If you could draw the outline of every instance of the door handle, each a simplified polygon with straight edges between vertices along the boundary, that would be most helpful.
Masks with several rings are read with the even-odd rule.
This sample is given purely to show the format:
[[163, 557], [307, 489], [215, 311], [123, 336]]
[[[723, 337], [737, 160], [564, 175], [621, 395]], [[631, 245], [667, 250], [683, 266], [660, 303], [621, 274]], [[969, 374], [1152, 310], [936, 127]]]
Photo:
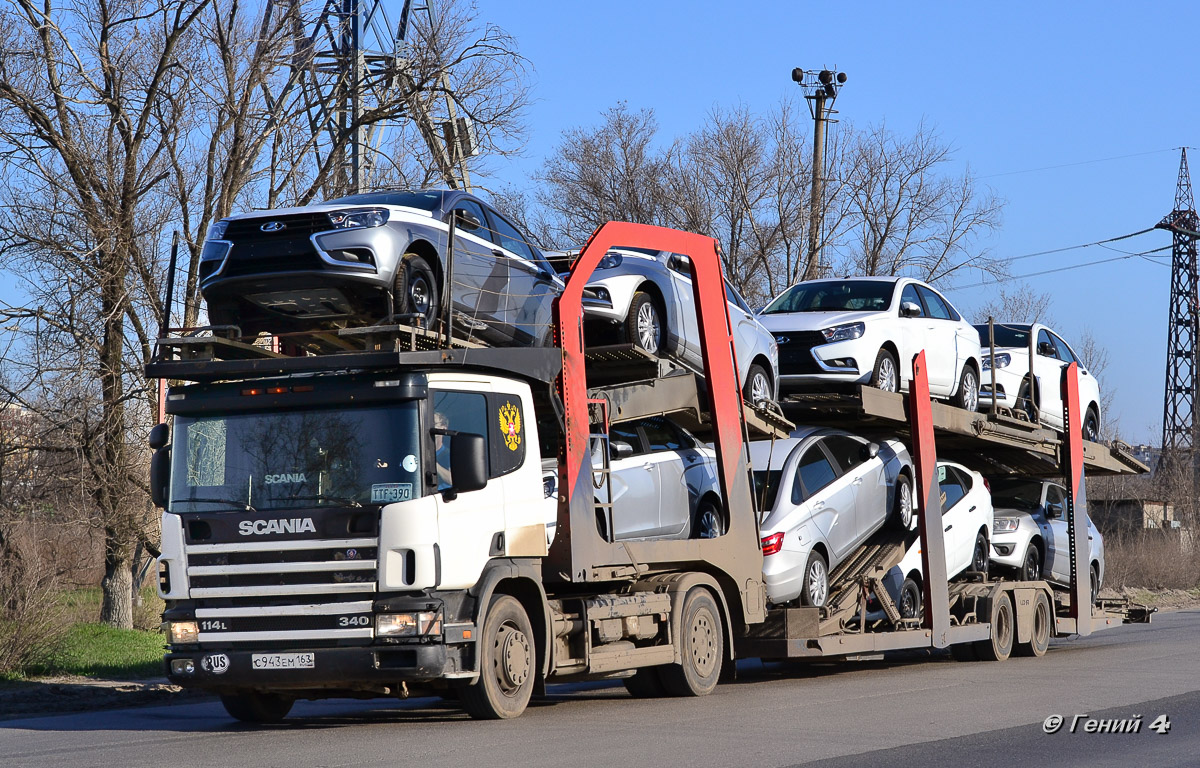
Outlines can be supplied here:
[[970, 507], [969, 512], [973, 512], [976, 511], [977, 507], [977, 505], [972, 505], [974, 506]]
[[948, 526], [943, 530], [946, 532], [950, 531], [952, 529], [953, 525], [952, 524]]
[[814, 509], [823, 509], [825, 506], [825, 502], [821, 501], [818, 501], [814, 502]]
[[858, 486], [862, 485], [864, 479], [860, 477], [855, 479], [852, 483], [854, 486]]
[[653, 469], [653, 464], [648, 462], [642, 465], [642, 469], [649, 471]]

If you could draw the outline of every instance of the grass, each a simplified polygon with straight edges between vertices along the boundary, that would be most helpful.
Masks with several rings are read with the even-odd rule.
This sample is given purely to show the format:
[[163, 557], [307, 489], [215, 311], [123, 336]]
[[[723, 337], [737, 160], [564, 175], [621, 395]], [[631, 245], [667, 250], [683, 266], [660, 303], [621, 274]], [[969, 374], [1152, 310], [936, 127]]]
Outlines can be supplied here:
[[67, 674], [118, 679], [133, 679], [161, 676], [165, 639], [160, 632], [115, 629], [98, 623], [77, 623], [69, 628], [57, 646], [45, 660], [29, 667], [24, 671], [27, 676]]

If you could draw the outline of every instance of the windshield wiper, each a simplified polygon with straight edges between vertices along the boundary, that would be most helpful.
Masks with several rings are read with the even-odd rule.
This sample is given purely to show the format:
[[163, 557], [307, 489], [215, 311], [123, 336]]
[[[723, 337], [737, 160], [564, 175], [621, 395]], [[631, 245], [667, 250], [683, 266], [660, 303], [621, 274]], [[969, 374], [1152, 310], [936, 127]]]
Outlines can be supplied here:
[[345, 504], [354, 507], [362, 507], [363, 505], [355, 499], [344, 497], [332, 496], [321, 494], [316, 495], [298, 496], [290, 496], [286, 499], [290, 501], [305, 500], [328, 501]]
[[234, 499], [220, 498], [189, 497], [182, 499], [175, 500], [183, 502], [220, 503], [236, 507], [248, 512], [257, 512], [257, 510], [249, 504]]

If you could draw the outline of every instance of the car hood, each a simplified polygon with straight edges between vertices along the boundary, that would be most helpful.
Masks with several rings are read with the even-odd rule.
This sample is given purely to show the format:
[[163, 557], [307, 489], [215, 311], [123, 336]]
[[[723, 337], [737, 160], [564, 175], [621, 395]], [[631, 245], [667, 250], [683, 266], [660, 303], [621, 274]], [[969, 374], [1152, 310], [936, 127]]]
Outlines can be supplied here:
[[266, 218], [303, 214], [324, 213], [356, 209], [386, 208], [396, 211], [432, 217], [432, 212], [411, 208], [378, 204], [344, 203], [323, 203], [304, 206], [251, 211], [228, 216], [226, 220], [236, 220]]
[[852, 311], [836, 310], [825, 312], [808, 312], [760, 314], [755, 317], [766, 329], [773, 332], [819, 330], [846, 323], [870, 321], [882, 316], [883, 313], [871, 311]]

